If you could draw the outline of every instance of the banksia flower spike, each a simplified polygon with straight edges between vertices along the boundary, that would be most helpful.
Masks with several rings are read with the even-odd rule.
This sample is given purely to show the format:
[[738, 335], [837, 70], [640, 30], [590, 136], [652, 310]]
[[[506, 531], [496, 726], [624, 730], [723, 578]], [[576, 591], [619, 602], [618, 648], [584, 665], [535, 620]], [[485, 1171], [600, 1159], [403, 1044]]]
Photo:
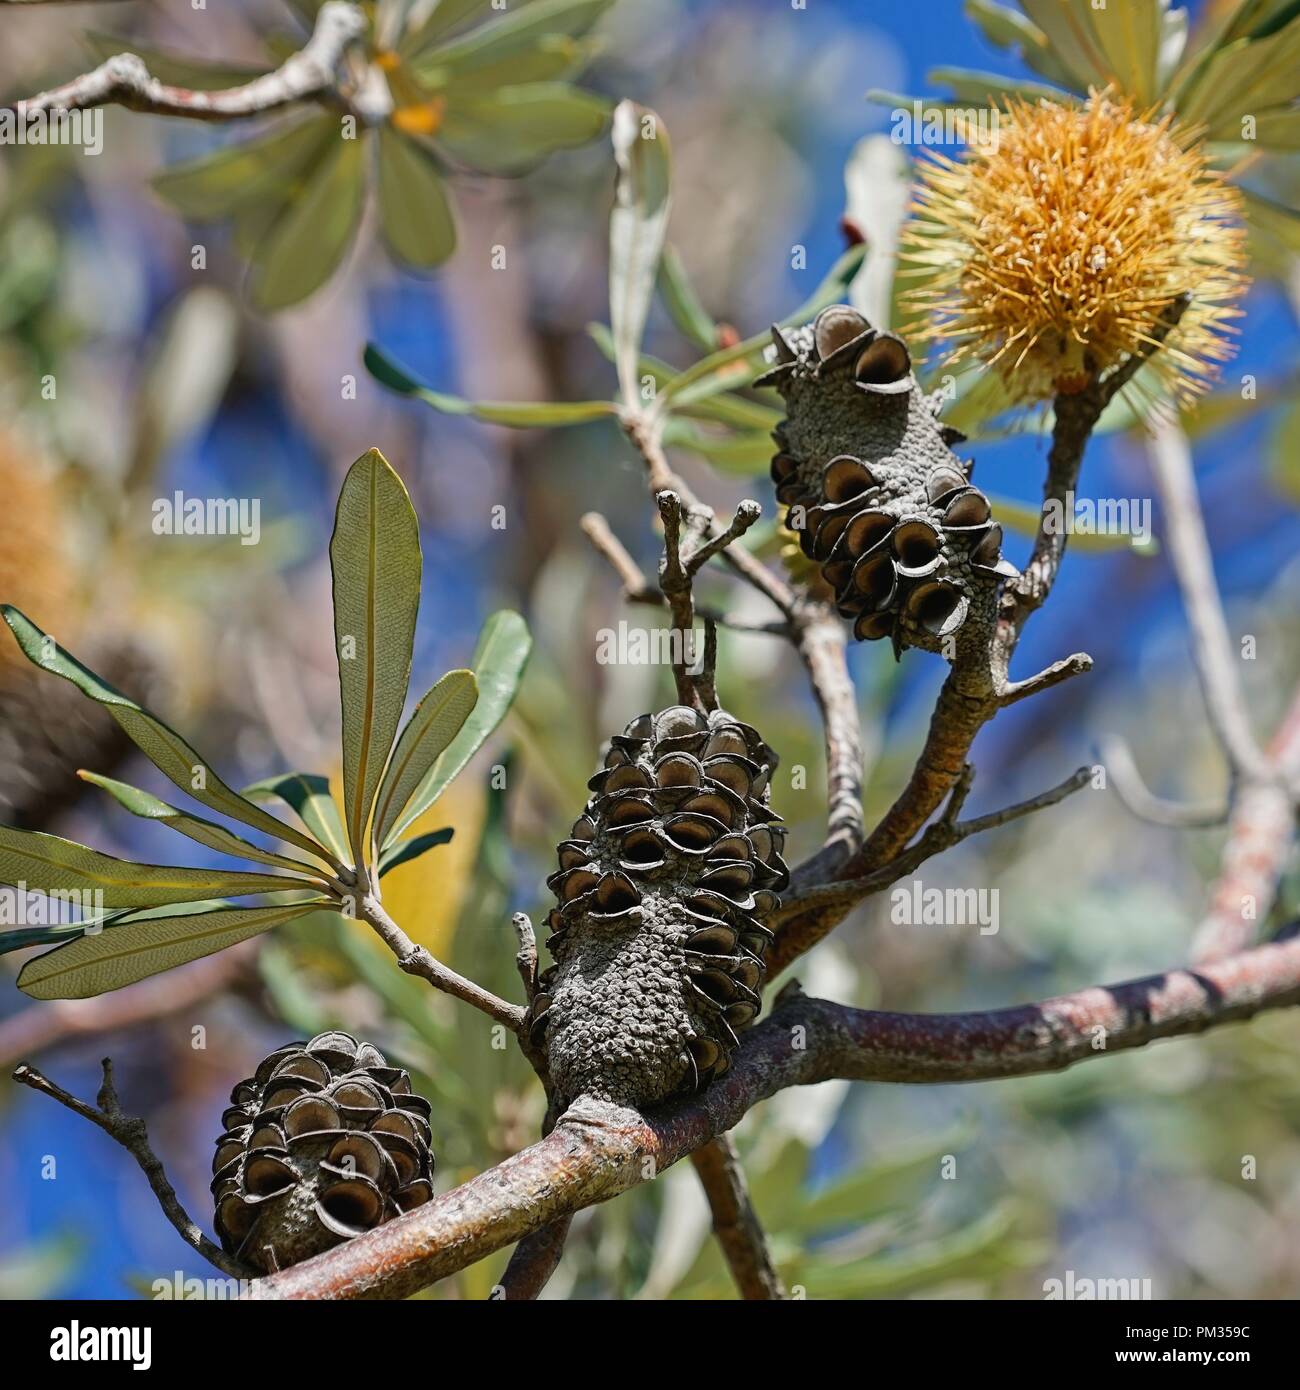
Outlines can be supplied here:
[[407, 1072], [388, 1065], [379, 1050], [342, 1032], [327, 1032], [304, 1043], [289, 1043], [262, 1061], [254, 1075], [234, 1087], [214, 1156], [215, 1226], [226, 1250], [261, 1272], [272, 1272], [313, 1256], [429, 1200], [432, 1196], [429, 1103], [412, 1092]]
[[786, 333], [774, 327], [774, 363], [759, 383], [774, 386], [786, 400], [787, 416], [773, 432], [778, 448], [771, 469], [777, 497], [804, 553], [821, 566], [821, 573], [858, 639], [891, 638], [897, 655], [906, 645], [939, 651], [971, 618], [981, 631], [991, 626], [1000, 577], [1016, 572], [1001, 558], [1001, 528], [994, 522], [987, 498], [969, 482], [973, 465], [958, 458], [949, 447], [963, 436], [937, 422], [938, 397], [926, 397], [912, 374], [910, 353], [900, 336], [875, 330], [862, 315], [845, 305], [825, 308], [812, 325]]
[[1078, 391], [1132, 354], [1148, 351], [1159, 341], [1159, 325], [1177, 299], [1189, 295], [1188, 308], [1151, 363], [1164, 392], [1184, 401], [1206, 387], [1230, 352], [1231, 321], [1247, 284], [1241, 196], [1208, 166], [1193, 131], [1178, 126], [1172, 116], [1138, 113], [1131, 104], [1094, 91], [1081, 106], [1013, 100], [1000, 112], [993, 138], [971, 145], [959, 160], [934, 153], [921, 162], [915, 216], [904, 232], [900, 257], [923, 282], [907, 299], [927, 324], [923, 336], [953, 342], [952, 362], [974, 358], [997, 368], [1013, 401], [1032, 402]]
[[789, 878], [781, 853], [785, 832], [769, 801], [769, 778], [778, 759], [755, 730], [718, 708], [709, 712], [683, 705], [642, 715], [611, 739], [602, 769], [587, 783], [593, 795], [558, 851], [559, 869], [547, 882], [559, 901], [549, 918], [554, 965], [542, 974], [532, 1008], [534, 1040], [544, 1044], [559, 1108], [585, 1094], [640, 1108], [699, 1088], [727, 1070], [738, 1035], [758, 1014], [770, 931], [764, 926]]

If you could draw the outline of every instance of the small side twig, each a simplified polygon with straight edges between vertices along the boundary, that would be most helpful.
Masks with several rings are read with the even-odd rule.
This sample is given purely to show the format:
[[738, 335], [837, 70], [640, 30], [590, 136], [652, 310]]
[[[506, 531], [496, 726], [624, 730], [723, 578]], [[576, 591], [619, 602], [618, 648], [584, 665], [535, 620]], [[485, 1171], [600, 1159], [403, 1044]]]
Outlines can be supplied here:
[[769, 977], [775, 977], [862, 900], [884, 890], [931, 858], [984, 831], [995, 829], [1058, 803], [1090, 782], [1091, 769], [1084, 766], [1060, 783], [1035, 796], [993, 812], [965, 820], [955, 819], [968, 792], [971, 773], [967, 763], [956, 776], [952, 798], [944, 813], [929, 826], [916, 841], [885, 864], [860, 877], [834, 880], [801, 888], [783, 900], [774, 922], [779, 928], [768, 958]]
[[510, 1004], [441, 963], [424, 947], [416, 944], [387, 913], [378, 898], [371, 892], [362, 896], [358, 904], [358, 913], [377, 933], [393, 953], [399, 966], [404, 972], [424, 979], [434, 987], [474, 1006], [516, 1034], [523, 1032], [527, 1011], [521, 1006]]
[[50, 1097], [100, 1128], [132, 1155], [144, 1173], [167, 1219], [187, 1244], [225, 1274], [240, 1279], [250, 1279], [255, 1272], [230, 1256], [206, 1236], [185, 1211], [166, 1174], [162, 1163], [149, 1146], [146, 1126], [142, 1119], [125, 1114], [121, 1109], [114, 1085], [111, 1059], [105, 1058], [102, 1063], [103, 1079], [95, 1107], [83, 1102], [27, 1064], [20, 1064], [13, 1073], [14, 1080]]
[[714, 1231], [742, 1298], [748, 1301], [782, 1300], [788, 1296], [773, 1262], [764, 1230], [753, 1205], [738, 1154], [731, 1136], [724, 1133], [692, 1153], [691, 1158], [710, 1206]]
[[526, 1000], [531, 1003], [536, 987], [538, 956], [535, 934], [531, 919], [526, 913], [518, 912], [512, 915], [512, 922], [518, 943], [518, 950], [516, 956], [516, 965], [524, 987]]

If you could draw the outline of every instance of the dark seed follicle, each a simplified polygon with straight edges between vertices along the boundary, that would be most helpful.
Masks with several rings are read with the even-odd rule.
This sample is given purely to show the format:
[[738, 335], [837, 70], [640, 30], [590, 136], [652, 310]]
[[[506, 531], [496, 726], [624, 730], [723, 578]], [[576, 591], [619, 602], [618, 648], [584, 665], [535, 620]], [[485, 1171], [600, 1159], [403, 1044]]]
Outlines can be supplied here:
[[788, 413], [773, 433], [778, 448], [770, 468], [778, 501], [787, 508], [786, 522], [835, 594], [837, 607], [860, 640], [891, 639], [897, 653], [909, 645], [940, 652], [966, 624], [991, 628], [999, 582], [1015, 571], [1001, 556], [1002, 533], [985, 495], [970, 482], [973, 463], [959, 458], [950, 447], [964, 436], [936, 420], [937, 401], [925, 395], [912, 373], [909, 350], [899, 336], [877, 330], [849, 305], [832, 305], [810, 325], [789, 332], [773, 327], [772, 366], [757, 384], [774, 386], [784, 398]]
[[784, 826], [770, 805], [769, 780], [777, 759], [755, 730], [720, 709], [707, 715], [684, 705], [641, 716], [611, 740], [602, 767], [587, 785], [593, 794], [566, 840], [558, 846], [559, 870], [547, 880], [559, 904], [548, 918], [553, 965], [541, 975], [531, 1018], [534, 1039], [544, 1045], [557, 1104], [562, 1109], [584, 1094], [640, 1108], [698, 1089], [727, 1069], [739, 1035], [758, 1013], [770, 930], [765, 926], [789, 877], [782, 856]]

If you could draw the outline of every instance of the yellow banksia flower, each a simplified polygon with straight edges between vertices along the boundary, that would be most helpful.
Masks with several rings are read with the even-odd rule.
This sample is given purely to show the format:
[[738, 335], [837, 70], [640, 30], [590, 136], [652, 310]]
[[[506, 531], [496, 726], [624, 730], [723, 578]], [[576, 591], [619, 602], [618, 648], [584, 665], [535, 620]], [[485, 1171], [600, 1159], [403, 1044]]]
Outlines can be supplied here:
[[1230, 354], [1236, 303], [1248, 286], [1240, 194], [1208, 167], [1194, 132], [1178, 126], [1172, 117], [1136, 112], [1132, 104], [1093, 90], [1081, 106], [1014, 100], [998, 113], [995, 136], [955, 159], [935, 154], [922, 162], [912, 218], [905, 231], [900, 256], [923, 281], [906, 296], [919, 338], [952, 342], [952, 361], [977, 359], [998, 369], [1013, 399], [1026, 403], [1083, 390], [1091, 379], [1155, 343], [1162, 317], [1183, 293], [1191, 299], [1177, 326], [1151, 361], [1163, 390], [1183, 401], [1204, 389]]

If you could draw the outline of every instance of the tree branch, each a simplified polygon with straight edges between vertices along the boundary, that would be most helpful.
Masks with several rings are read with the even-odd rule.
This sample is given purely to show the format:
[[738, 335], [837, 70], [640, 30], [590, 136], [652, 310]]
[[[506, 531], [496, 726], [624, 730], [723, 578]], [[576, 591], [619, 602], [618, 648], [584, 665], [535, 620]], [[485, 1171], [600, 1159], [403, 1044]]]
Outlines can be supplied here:
[[952, 1083], [1045, 1073], [1164, 1038], [1191, 1034], [1300, 1001], [1300, 938], [1253, 949], [1195, 972], [1180, 970], [1009, 1009], [953, 1015], [914, 1015], [866, 1012], [785, 990], [772, 1015], [744, 1035], [730, 1071], [698, 1096], [645, 1115], [585, 1097], [572, 1107], [546, 1138], [431, 1202], [321, 1256], [252, 1283], [249, 1296], [264, 1299], [404, 1297], [572, 1213], [638, 1185], [732, 1128], [751, 1107], [782, 1089], [839, 1078], [883, 1082]]
[[434, 987], [474, 1006], [518, 1035], [523, 1032], [527, 1010], [521, 1006], [510, 1004], [441, 963], [424, 947], [416, 944], [387, 913], [375, 893], [366, 893], [359, 899], [358, 914], [371, 926], [390, 948], [404, 972], [424, 979]]
[[1033, 797], [1000, 810], [964, 821], [955, 819], [969, 786], [970, 765], [965, 765], [954, 779], [953, 794], [944, 815], [925, 830], [918, 839], [887, 863], [858, 878], [841, 878], [800, 888], [783, 900], [774, 920], [778, 928], [775, 941], [768, 954], [769, 976], [773, 978], [831, 929], [858, 903], [890, 886], [905, 874], [915, 871], [922, 863], [973, 835], [1007, 824], [1059, 802], [1089, 783], [1091, 769], [1082, 767], [1064, 781]]
[[12, 1075], [14, 1080], [48, 1096], [99, 1127], [133, 1156], [144, 1173], [166, 1217], [187, 1244], [225, 1274], [242, 1279], [248, 1279], [253, 1272], [212, 1242], [188, 1216], [166, 1175], [162, 1163], [149, 1146], [146, 1126], [142, 1119], [127, 1115], [121, 1110], [114, 1086], [111, 1059], [105, 1058], [102, 1063], [103, 1079], [96, 1106], [86, 1104], [25, 1063], [18, 1066]]
[[337, 73], [346, 51], [367, 32], [367, 21], [360, 7], [342, 0], [326, 0], [318, 12], [314, 32], [304, 47], [287, 59], [277, 70], [236, 87], [214, 91], [193, 90], [165, 84], [151, 76], [144, 61], [134, 54], [120, 53], [72, 81], [11, 105], [21, 120], [37, 113], [80, 110], [113, 104], [139, 111], [211, 121], [236, 120], [268, 112], [292, 103], [339, 91]]
[[752, 1203], [738, 1153], [730, 1136], [723, 1134], [695, 1151], [691, 1157], [708, 1200], [713, 1220], [713, 1229], [741, 1295], [747, 1301], [782, 1300], [788, 1296], [772, 1260], [765, 1233]]
[[[1054, 403], [1055, 421], [1044, 488], [1042, 512], [1033, 550], [1024, 571], [1002, 587], [992, 641], [986, 639], [979, 623], [968, 623], [959, 631], [953, 664], [937, 700], [923, 747], [905, 788], [861, 846], [841, 867], [835, 877], [866, 876], [899, 857], [960, 780], [977, 733], [1004, 707], [1091, 668], [1091, 658], [1078, 652], [1024, 681], [1010, 681], [1009, 665], [1029, 617], [1044, 604], [1052, 588], [1068, 542], [1068, 528], [1055, 524], [1077, 482], [1086, 446], [1104, 410], [1179, 321], [1187, 305], [1186, 295], [1175, 302], [1145, 350], [1130, 357], [1106, 378], [1095, 377], [1080, 393], [1058, 395]], [[810, 918], [786, 920], [776, 943], [777, 953], [787, 962], [821, 940], [843, 917], [825, 908]], [[819, 860], [810, 874], [808, 865], [796, 869], [796, 881], [804, 885], [822, 868]]]

